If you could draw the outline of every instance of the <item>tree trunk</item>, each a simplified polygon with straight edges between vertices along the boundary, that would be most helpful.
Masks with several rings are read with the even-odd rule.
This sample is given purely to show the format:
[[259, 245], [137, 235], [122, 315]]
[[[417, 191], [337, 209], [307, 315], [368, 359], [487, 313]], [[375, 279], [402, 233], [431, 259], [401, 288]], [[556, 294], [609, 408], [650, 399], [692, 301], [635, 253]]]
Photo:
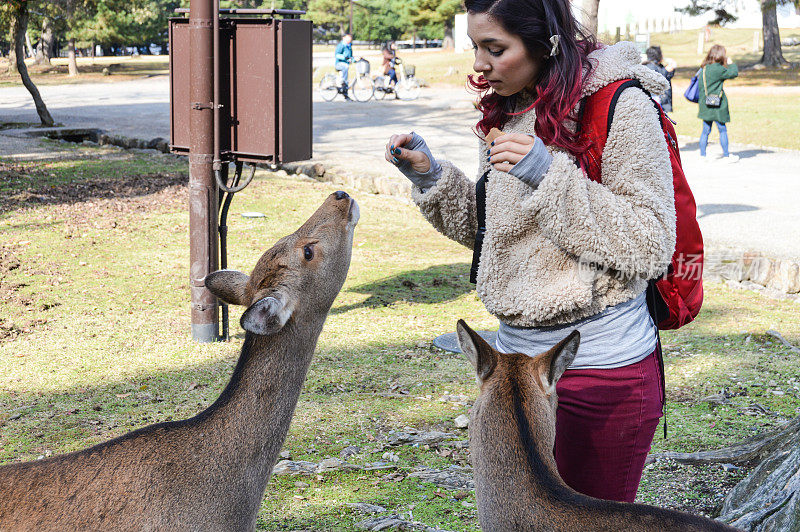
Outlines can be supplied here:
[[16, 19], [14, 18], [14, 14], [12, 11], [11, 16], [11, 29], [8, 37], [10, 44], [9, 48], [8, 61], [7, 75], [12, 76], [16, 76], [19, 72], [17, 66], [16, 56], [16, 52], [14, 44], [15, 40], [15, 29]]
[[800, 425], [795, 419], [778, 438], [780, 445], [766, 458], [744, 479], [737, 484], [727, 495], [722, 508], [722, 514], [719, 519], [735, 526], [752, 532], [771, 531], [800, 531], [800, 447], [797, 443], [800, 435]]
[[36, 55], [36, 63], [43, 65], [50, 66], [53, 55], [55, 36], [52, 26], [52, 22], [50, 17], [44, 17], [42, 25], [42, 31]]
[[764, 52], [760, 62], [762, 65], [770, 67], [777, 67], [787, 63], [782, 53], [777, 15], [777, 0], [761, 0]]
[[12, 23], [13, 44], [16, 57], [16, 65], [22, 80], [23, 84], [30, 93], [34, 101], [38, 115], [43, 126], [53, 126], [54, 122], [43, 101], [38, 90], [30, 78], [24, 60], [24, 43], [28, 22], [28, 12], [27, 1], [23, 1], [13, 4], [11, 15]]
[[69, 76], [74, 76], [78, 75], [78, 70], [76, 58], [75, 47], [75, 42], [74, 38], [70, 38], [68, 42], [68, 68]]
[[782, 428], [750, 438], [724, 449], [691, 453], [654, 453], [653, 458], [670, 458], [682, 463], [699, 464], [724, 463], [747, 465], [759, 462], [753, 471], [730, 491], [725, 499], [719, 520], [751, 532], [784, 531], [795, 532], [800, 530], [800, 447], [798, 443], [800, 436], [800, 416]]
[[454, 49], [455, 45], [453, 30], [453, 26], [452, 19], [445, 21], [444, 26], [444, 38], [442, 44], [442, 49]]
[[582, 23], [584, 27], [594, 35], [597, 35], [598, 29], [598, 13], [600, 0], [583, 0], [582, 10], [583, 12], [583, 19]]
[[31, 42], [30, 37], [27, 31], [25, 33], [25, 44], [27, 52], [27, 57], [35, 57], [35, 52], [32, 46]]

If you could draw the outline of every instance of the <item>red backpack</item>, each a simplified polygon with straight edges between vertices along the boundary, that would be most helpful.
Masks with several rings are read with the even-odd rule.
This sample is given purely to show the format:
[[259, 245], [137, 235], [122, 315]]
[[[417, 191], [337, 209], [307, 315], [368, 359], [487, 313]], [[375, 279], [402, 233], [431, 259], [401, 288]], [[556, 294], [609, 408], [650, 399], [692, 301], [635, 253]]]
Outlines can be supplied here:
[[[672, 122], [657, 102], [653, 102], [658, 111], [660, 122], [666, 138], [672, 168], [676, 215], [676, 248], [666, 274], [659, 279], [650, 281], [647, 296], [648, 307], [658, 329], [677, 329], [690, 322], [696, 317], [701, 307], [703, 298], [702, 272], [703, 268], [703, 239], [696, 217], [696, 204], [682, 168], [675, 131]], [[580, 129], [593, 143], [586, 156], [583, 167], [588, 177], [595, 182], [601, 182], [601, 166], [602, 154], [612, 123], [615, 107], [620, 96], [626, 88], [637, 87], [650, 96], [637, 80], [621, 80], [608, 85], [586, 99], [581, 112]]]

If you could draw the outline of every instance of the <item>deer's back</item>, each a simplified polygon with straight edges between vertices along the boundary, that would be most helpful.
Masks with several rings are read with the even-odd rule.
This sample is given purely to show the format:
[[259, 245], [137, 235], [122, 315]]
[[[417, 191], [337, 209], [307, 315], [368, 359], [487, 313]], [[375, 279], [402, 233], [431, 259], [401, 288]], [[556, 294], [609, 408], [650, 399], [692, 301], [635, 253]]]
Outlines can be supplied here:
[[[192, 450], [181, 427], [164, 424], [146, 427], [105, 443], [81, 451], [36, 461], [0, 466], [0, 484], [5, 487], [0, 494], [0, 521], [3, 531], [28, 530], [139, 530], [181, 529], [180, 522], [198, 531], [220, 519], [219, 509], [213, 507], [213, 486], [209, 485], [207, 473], [204, 469], [205, 457], [188, 455]], [[192, 515], [185, 515], [186, 509], [191, 509]], [[184, 447], [177, 446], [182, 438]]]

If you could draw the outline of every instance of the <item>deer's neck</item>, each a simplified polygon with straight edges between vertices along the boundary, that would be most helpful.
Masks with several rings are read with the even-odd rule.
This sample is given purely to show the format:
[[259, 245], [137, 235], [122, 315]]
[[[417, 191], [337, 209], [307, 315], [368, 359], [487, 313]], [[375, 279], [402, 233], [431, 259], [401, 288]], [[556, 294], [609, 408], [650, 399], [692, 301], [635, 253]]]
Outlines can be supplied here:
[[215, 403], [199, 416], [201, 429], [210, 446], [209, 450], [222, 458], [217, 465], [231, 469], [222, 474], [231, 478], [252, 477], [253, 489], [261, 496], [285, 438], [325, 319], [306, 321], [300, 327], [293, 318], [278, 334], [264, 337], [247, 332], [240, 357], [231, 379], [226, 388]]
[[567, 486], [558, 473], [550, 439], [539, 433], [540, 428], [534, 421], [540, 418], [524, 400], [531, 395], [517, 385], [511, 385], [503, 394], [482, 405], [478, 423], [470, 431], [470, 449], [472, 453], [481, 522], [505, 523], [514, 528], [516, 524], [534, 519], [540, 523], [547, 523], [553, 516], [553, 509], [566, 504], [578, 504], [583, 497]]

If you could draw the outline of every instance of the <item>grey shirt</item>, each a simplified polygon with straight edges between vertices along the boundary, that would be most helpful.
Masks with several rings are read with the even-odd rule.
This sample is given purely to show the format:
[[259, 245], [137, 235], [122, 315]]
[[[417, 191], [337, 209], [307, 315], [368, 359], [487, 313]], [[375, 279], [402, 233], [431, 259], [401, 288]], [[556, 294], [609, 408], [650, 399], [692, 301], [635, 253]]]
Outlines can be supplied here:
[[569, 369], [605, 369], [621, 367], [641, 361], [656, 349], [656, 329], [648, 311], [644, 292], [638, 296], [628, 301], [609, 307], [597, 314], [569, 324], [559, 326], [526, 328], [512, 326], [501, 322], [496, 341], [496, 349], [503, 353], [522, 353], [530, 356], [534, 356], [548, 350], [576, 329], [580, 331], [581, 339], [577, 355]]

